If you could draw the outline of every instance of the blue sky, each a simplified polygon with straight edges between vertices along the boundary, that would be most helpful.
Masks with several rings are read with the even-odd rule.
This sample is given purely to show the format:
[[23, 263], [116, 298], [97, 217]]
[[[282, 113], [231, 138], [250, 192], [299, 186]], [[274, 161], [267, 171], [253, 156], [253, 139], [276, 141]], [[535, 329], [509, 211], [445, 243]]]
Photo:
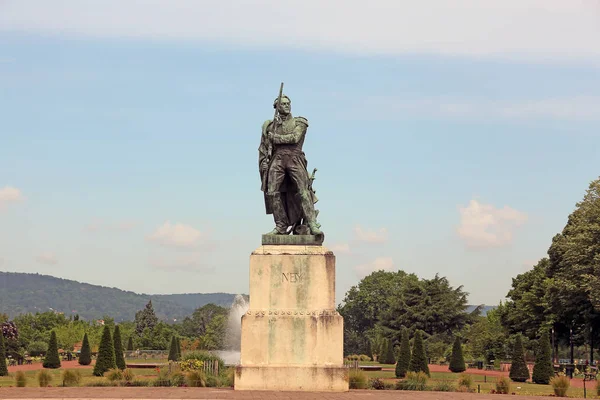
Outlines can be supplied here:
[[44, 1], [0, 1], [0, 245], [0, 270], [46, 274], [144, 293], [225, 292], [248, 293], [248, 255], [260, 245], [260, 235], [273, 229], [272, 217], [265, 215], [256, 160], [262, 122], [272, 116], [271, 104], [282, 80], [292, 101], [292, 113], [310, 120], [305, 147], [310, 169], [319, 168], [315, 183], [325, 244], [337, 254], [337, 301], [366, 274], [377, 269], [404, 270], [428, 279], [439, 273], [470, 293], [469, 303], [497, 304], [506, 295], [513, 277], [529, 269], [543, 255], [592, 180], [599, 177], [600, 87], [600, 9], [595, 2], [509, 1], [502, 7], [463, 0], [450, 10], [430, 3], [372, 1], [374, 11], [353, 0], [336, 9], [335, 2], [242, 2], [98, 2]]

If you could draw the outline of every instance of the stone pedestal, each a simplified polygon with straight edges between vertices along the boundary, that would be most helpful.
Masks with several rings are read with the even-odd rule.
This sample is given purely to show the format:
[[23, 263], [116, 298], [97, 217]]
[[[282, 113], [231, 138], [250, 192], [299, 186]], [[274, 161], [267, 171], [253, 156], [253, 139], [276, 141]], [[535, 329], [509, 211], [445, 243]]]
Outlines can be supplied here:
[[248, 312], [242, 317], [240, 365], [236, 366], [235, 389], [241, 390], [348, 391], [348, 370], [343, 364], [343, 319], [335, 310], [335, 255], [321, 245], [263, 245], [253, 252], [250, 258], [250, 303]]

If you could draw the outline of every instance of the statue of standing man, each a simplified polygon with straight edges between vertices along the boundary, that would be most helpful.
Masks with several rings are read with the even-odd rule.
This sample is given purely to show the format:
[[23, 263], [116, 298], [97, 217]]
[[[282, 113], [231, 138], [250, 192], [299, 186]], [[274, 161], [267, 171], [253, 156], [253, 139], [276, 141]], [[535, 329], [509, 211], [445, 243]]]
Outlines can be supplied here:
[[308, 120], [303, 117], [293, 117], [291, 113], [291, 99], [282, 93], [283, 85], [282, 82], [279, 95], [273, 104], [275, 111], [274, 119], [265, 121], [262, 127], [262, 134], [259, 149], [259, 170], [262, 182], [261, 189], [264, 193], [266, 213], [274, 216], [275, 228], [266, 235], [323, 235], [317, 220], [318, 211], [313, 206], [318, 200], [312, 187], [313, 176], [309, 176], [306, 157], [302, 149], [308, 126]]

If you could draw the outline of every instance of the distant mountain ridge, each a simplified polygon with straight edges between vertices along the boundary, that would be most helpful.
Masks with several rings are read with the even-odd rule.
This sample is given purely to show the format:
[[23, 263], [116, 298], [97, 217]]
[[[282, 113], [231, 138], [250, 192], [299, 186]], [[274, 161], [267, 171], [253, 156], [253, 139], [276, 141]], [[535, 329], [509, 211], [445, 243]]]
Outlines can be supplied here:
[[152, 300], [155, 312], [158, 318], [165, 321], [181, 320], [186, 316], [191, 315], [195, 309], [209, 303], [213, 303], [221, 306], [228, 307], [234, 302], [235, 294], [225, 293], [197, 293], [158, 295], [139, 294], [129, 291], [84, 283], [55, 277], [47, 275], [24, 273], [0, 272], [0, 313], [5, 313], [12, 317], [19, 314], [50, 311], [61, 312], [68, 316], [75, 314], [86, 320], [99, 319], [106, 315], [111, 317], [118, 321], [133, 320], [136, 312], [144, 308], [148, 301]]

